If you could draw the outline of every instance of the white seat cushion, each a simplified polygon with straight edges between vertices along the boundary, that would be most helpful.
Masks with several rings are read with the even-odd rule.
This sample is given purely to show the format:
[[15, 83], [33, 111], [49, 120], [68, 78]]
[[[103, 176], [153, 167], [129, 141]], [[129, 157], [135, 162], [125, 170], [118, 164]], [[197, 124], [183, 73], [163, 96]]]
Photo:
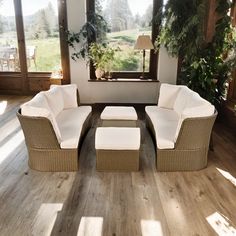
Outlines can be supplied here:
[[51, 85], [50, 89], [51, 88], [57, 87], [57, 88], [61, 89], [62, 94], [64, 103], [64, 109], [68, 109], [78, 107], [77, 100], [77, 85], [75, 84], [70, 84], [68, 85]]
[[28, 102], [22, 105], [21, 106], [21, 114], [26, 116], [37, 117], [44, 117], [50, 120], [59, 143], [61, 142], [61, 134], [59, 129], [55, 118], [50, 108], [46, 98], [44, 94], [44, 92], [40, 92]]
[[179, 116], [178, 113], [173, 110], [169, 109], [161, 108], [157, 106], [146, 106], [145, 109], [146, 113], [148, 114], [151, 119], [156, 120], [154, 119], [159, 119], [177, 121], [179, 120]]
[[101, 150], [139, 150], [140, 148], [140, 143], [141, 137], [140, 132], [140, 128], [133, 128], [103, 127], [99, 127], [101, 128], [97, 128], [95, 136], [95, 148]]
[[161, 123], [159, 121], [154, 127], [155, 131], [157, 148], [160, 149], [173, 149], [175, 145], [175, 137], [176, 131], [178, 124], [178, 122], [174, 121], [166, 121], [162, 120]]
[[137, 114], [134, 108], [134, 107], [115, 106], [107, 106], [103, 111], [101, 114], [101, 119], [104, 120], [137, 120]]
[[174, 110], [162, 108], [155, 106], [148, 106], [144, 108], [146, 112], [150, 118], [152, 122], [155, 132], [156, 140], [156, 144], [159, 150], [160, 149], [172, 149], [174, 148], [176, 131], [179, 121], [179, 115]]
[[59, 87], [55, 87], [45, 92], [44, 93], [47, 99], [49, 106], [53, 113], [55, 117], [64, 109], [64, 102], [62, 93], [60, 88]]
[[69, 109], [64, 110], [58, 115], [56, 119], [61, 133], [62, 140], [60, 146], [64, 149], [70, 149], [77, 148], [78, 146], [79, 141], [84, 122], [92, 110], [91, 106], [80, 106], [80, 107]]
[[[197, 93], [191, 90], [185, 86], [181, 86], [162, 84], [161, 88], [159, 101], [158, 106], [147, 106], [145, 109], [152, 122], [155, 131], [157, 146], [160, 149], [173, 149], [176, 141], [178, 137], [180, 129], [182, 125], [183, 120], [187, 118], [200, 117], [210, 116], [214, 114], [215, 107], [204, 99], [200, 97]], [[166, 109], [159, 106], [171, 108], [173, 103], [173, 109]], [[168, 99], [170, 100], [168, 105]], [[177, 91], [176, 89], [180, 89]]]

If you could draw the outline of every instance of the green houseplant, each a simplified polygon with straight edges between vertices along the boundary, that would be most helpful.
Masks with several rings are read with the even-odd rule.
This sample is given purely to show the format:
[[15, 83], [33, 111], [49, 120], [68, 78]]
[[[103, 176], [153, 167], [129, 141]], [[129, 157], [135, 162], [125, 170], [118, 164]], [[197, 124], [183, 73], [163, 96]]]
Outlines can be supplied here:
[[100, 1], [95, 1], [95, 9], [99, 9], [96, 12], [90, 11], [87, 12], [87, 19], [86, 23], [82, 26], [79, 32], [75, 32], [68, 30], [66, 31], [67, 35], [67, 42], [68, 44], [74, 51], [71, 56], [72, 59], [76, 61], [76, 60], [81, 58], [84, 59], [88, 58], [89, 48], [90, 43], [95, 41], [100, 44], [105, 42], [106, 40], [106, 35], [109, 30], [108, 24], [107, 22], [101, 14], [101, 6]]
[[235, 50], [236, 46], [236, 38], [232, 28], [230, 16], [227, 14], [231, 6], [231, 4], [227, 1], [221, 0], [217, 0], [217, 6], [216, 11], [219, 17], [215, 26], [215, 34], [210, 42], [206, 42], [205, 37], [205, 28], [204, 26], [208, 7], [206, 0], [184, 0], [180, 1], [176, 0], [169, 0], [166, 6], [162, 17], [163, 21], [160, 35], [159, 36], [156, 41], [157, 49], [161, 43], [166, 47], [168, 52], [174, 56], [178, 56], [181, 62], [181, 67], [179, 72], [178, 83], [186, 85], [197, 92], [203, 97], [216, 105], [220, 104], [224, 97], [226, 89], [225, 88], [227, 82], [231, 77], [231, 73], [236, 64]]
[[81, 28], [79, 32], [67, 31], [67, 41], [68, 45], [74, 49], [74, 51], [71, 56], [72, 60], [82, 59], [87, 60], [88, 64], [92, 65], [96, 68], [95, 74], [97, 78], [102, 78], [107, 70], [109, 79], [110, 73], [111, 64], [114, 58], [115, 50], [108, 46], [106, 42], [106, 35], [109, 30], [108, 24], [104, 18], [101, 14], [101, 5], [99, 1], [95, 1], [95, 8], [99, 10], [95, 12], [90, 12], [90, 10], [87, 14], [87, 21]]
[[114, 55], [116, 50], [106, 45], [97, 43], [91, 43], [89, 47], [88, 56], [88, 57], [92, 62], [96, 70], [95, 72], [97, 79], [102, 78], [104, 75], [107, 69], [109, 74], [110, 63], [111, 64], [114, 58]]

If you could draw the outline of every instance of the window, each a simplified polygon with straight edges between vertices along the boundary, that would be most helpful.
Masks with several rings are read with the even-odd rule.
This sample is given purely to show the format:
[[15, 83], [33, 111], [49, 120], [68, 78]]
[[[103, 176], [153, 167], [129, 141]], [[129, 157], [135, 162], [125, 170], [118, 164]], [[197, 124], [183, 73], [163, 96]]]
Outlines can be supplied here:
[[[228, 102], [232, 104], [233, 105], [235, 105], [236, 103], [236, 70], [234, 70], [233, 74], [233, 78], [231, 82], [230, 83], [228, 92], [227, 97]], [[232, 26], [233, 26], [235, 30], [234, 31], [235, 36], [236, 34], [236, 2], [235, 0], [232, 2], [231, 15], [230, 13], [232, 20]]]
[[4, 1], [0, 1], [0, 71], [12, 71], [17, 72], [15, 71], [20, 71], [19, 58], [19, 53], [17, 39], [17, 35], [15, 19], [14, 14], [14, 7], [13, 0], [2, 0]]
[[61, 67], [61, 58], [60, 45], [59, 30], [58, 13], [58, 9], [57, 0], [48, 0], [38, 1], [26, 0], [22, 0], [22, 7], [24, 24], [24, 28], [26, 47], [26, 51], [28, 71], [33, 72], [48, 72], [52, 71], [57, 70]]
[[[153, 18], [157, 14], [158, 10], [161, 6], [161, 3], [157, 0], [91, 0], [89, 2], [88, 7], [88, 11], [94, 10], [97, 14], [102, 15], [107, 22], [110, 30], [110, 32], [106, 34], [106, 40], [113, 49], [120, 48], [115, 54], [115, 60], [110, 64], [113, 78], [139, 78], [142, 73], [143, 64], [142, 52], [134, 49], [135, 43], [139, 35], [149, 35], [154, 42], [158, 33], [158, 27], [154, 22]], [[145, 65], [145, 77], [152, 79], [157, 79], [157, 55], [151, 50], [146, 50]]]
[[50, 84], [49, 80], [52, 71], [63, 70], [64, 83], [69, 83], [69, 56], [68, 47], [66, 41], [65, 29], [67, 28], [66, 5], [66, 0], [43, 0], [39, 1], [23, 0], [0, 0], [0, 90], [17, 90], [18, 93], [29, 93], [47, 89]]

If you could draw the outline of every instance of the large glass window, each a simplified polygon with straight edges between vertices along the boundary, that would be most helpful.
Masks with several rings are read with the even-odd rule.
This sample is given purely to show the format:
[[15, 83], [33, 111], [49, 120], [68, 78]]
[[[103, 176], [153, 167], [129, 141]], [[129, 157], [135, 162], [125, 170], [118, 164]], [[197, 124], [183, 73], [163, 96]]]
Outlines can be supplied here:
[[22, 8], [23, 12], [24, 26], [26, 46], [26, 51], [27, 59], [28, 71], [33, 72], [47, 72], [57, 70], [61, 67], [60, 38], [59, 37], [58, 11], [57, 0], [42, 0], [38, 1], [26, 0], [22, 0]]
[[[120, 50], [116, 52], [115, 59], [111, 65], [112, 71], [142, 71], [142, 56], [139, 51], [133, 49], [138, 36], [142, 34], [152, 36], [152, 29], [153, 7], [153, 0], [95, 0], [99, 2], [95, 6], [100, 4], [101, 8], [97, 7], [96, 9], [97, 13], [102, 15], [106, 20], [109, 26], [111, 32], [107, 34], [107, 39], [110, 45], [114, 48], [119, 48]], [[147, 50], [146, 54], [145, 67], [147, 72], [149, 71], [150, 57], [150, 50]]]
[[63, 78], [62, 83], [66, 84], [70, 82], [70, 70], [68, 45], [66, 41], [67, 21], [66, 0], [42, 0], [38, 1], [26, 0], [0, 0], [0, 92], [23, 94], [29, 94], [48, 89], [50, 85], [50, 79], [52, 72], [62, 70]]
[[[158, 27], [155, 20], [153, 20], [162, 4], [159, 0], [88, 0], [88, 12], [95, 11], [99, 15], [103, 16], [107, 23], [110, 30], [106, 35], [106, 43], [114, 49], [118, 49], [115, 54], [115, 57], [110, 66], [113, 78], [138, 78], [142, 75], [143, 65], [143, 50], [134, 50], [135, 43], [139, 36], [144, 35], [150, 36], [151, 40], [155, 41], [158, 31]], [[145, 63], [145, 78], [156, 79], [157, 69], [157, 55], [151, 50], [146, 50]]]
[[11, 71], [15, 72], [20, 70], [19, 57], [18, 50], [17, 33], [16, 31], [15, 16], [13, 0], [0, 0], [0, 71]]

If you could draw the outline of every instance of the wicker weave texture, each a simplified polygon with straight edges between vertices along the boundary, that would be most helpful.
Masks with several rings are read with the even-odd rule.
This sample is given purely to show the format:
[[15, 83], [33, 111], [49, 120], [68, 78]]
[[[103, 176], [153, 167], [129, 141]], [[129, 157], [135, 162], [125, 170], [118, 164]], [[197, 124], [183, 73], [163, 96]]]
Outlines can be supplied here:
[[156, 162], [157, 170], [160, 171], [190, 171], [199, 170], [205, 168], [207, 165], [207, 157], [208, 151], [207, 147], [202, 149], [188, 150], [162, 150], [158, 149], [157, 152], [157, 158]]
[[209, 117], [191, 118], [185, 119], [182, 124], [175, 146], [176, 149], [184, 149], [182, 150], [190, 149], [188, 150], [203, 148], [208, 148], [211, 134], [212, 128], [214, 124], [216, 117], [217, 114], [213, 114], [215, 115]]
[[76, 149], [63, 149], [53, 150], [33, 149], [29, 148], [28, 151], [29, 155], [29, 159], [28, 163], [30, 168], [35, 170], [42, 171], [76, 171], [79, 169], [78, 158], [78, 150]]
[[98, 171], [138, 171], [139, 169], [139, 150], [96, 150], [96, 167]]
[[72, 149], [61, 149], [52, 126], [50, 121], [46, 118], [40, 117], [36, 117], [22, 116], [19, 109], [17, 116], [20, 122], [25, 138], [26, 145], [28, 149], [29, 159], [28, 163], [31, 169], [42, 171], [77, 171], [79, 167], [78, 160], [78, 154], [84, 138], [87, 132], [91, 126], [91, 113], [87, 118], [83, 125], [81, 136], [79, 141], [78, 148]]
[[59, 149], [60, 147], [58, 141], [51, 123], [47, 118], [41, 117], [33, 117], [25, 116], [21, 115], [20, 111], [18, 111], [17, 116], [20, 122], [25, 138], [26, 145], [31, 148], [38, 149]]
[[[215, 114], [209, 117], [191, 118], [185, 119], [182, 124], [176, 144], [174, 149], [158, 149], [155, 141], [155, 145], [157, 153], [157, 158], [156, 163], [158, 171], [190, 171], [204, 169], [207, 165], [207, 158], [209, 146], [211, 132], [217, 115], [216, 111]], [[146, 113], [146, 124], [147, 128], [151, 131], [152, 136], [156, 141], [155, 131], [150, 117]]]

